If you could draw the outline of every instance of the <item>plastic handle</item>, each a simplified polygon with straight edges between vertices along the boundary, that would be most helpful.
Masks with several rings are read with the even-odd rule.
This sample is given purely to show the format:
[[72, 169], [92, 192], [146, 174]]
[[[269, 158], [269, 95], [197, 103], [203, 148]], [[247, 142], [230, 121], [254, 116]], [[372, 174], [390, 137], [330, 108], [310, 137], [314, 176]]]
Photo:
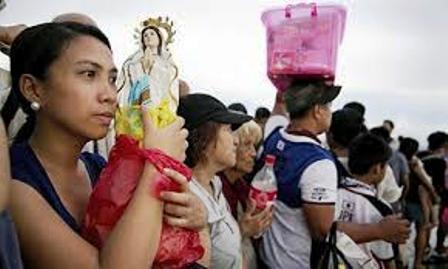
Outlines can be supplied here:
[[287, 5], [285, 8], [285, 17], [287, 18], [291, 18], [291, 11], [292, 5]]
[[316, 17], [317, 15], [317, 5], [316, 3], [312, 3], [311, 6], [311, 15], [312, 17]]

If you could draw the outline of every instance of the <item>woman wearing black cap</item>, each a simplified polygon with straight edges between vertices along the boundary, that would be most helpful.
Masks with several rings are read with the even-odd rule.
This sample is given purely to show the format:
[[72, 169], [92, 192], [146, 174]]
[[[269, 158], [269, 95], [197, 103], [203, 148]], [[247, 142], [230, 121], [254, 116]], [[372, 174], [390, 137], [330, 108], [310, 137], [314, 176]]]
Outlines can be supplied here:
[[209, 268], [242, 268], [243, 263], [241, 245], [241, 237], [238, 224], [231, 214], [222, 190], [221, 180], [215, 174], [234, 166], [236, 161], [236, 148], [238, 144], [238, 139], [232, 132], [242, 124], [250, 120], [250, 116], [229, 111], [220, 101], [211, 96], [203, 94], [192, 94], [181, 98], [178, 113], [182, 117], [186, 119], [185, 127], [189, 130], [187, 155], [186, 164], [193, 169], [193, 178], [190, 184], [191, 190], [200, 198], [207, 208], [208, 214], [209, 234], [211, 242], [211, 248]]

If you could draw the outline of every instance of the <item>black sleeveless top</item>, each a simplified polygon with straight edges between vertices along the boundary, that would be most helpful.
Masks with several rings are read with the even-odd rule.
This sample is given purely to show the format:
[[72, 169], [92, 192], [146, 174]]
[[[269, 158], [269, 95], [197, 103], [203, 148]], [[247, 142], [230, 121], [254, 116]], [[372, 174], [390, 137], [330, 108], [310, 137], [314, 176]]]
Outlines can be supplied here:
[[[10, 148], [11, 170], [12, 178], [22, 182], [34, 188], [47, 202], [56, 212], [70, 228], [79, 234], [80, 232], [80, 228], [75, 219], [65, 207], [50, 180], [45, 170], [31, 148], [27, 143], [21, 143], [19, 144], [15, 144]], [[80, 155], [80, 158], [84, 163], [90, 178], [92, 186], [93, 187], [97, 180], [101, 171], [106, 163], [103, 157], [99, 155], [85, 152]]]

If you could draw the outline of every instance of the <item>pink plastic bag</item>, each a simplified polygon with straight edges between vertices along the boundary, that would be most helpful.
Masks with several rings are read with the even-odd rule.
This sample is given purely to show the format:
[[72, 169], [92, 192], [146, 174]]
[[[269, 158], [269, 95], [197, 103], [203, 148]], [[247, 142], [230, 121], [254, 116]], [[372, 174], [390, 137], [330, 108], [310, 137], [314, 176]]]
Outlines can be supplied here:
[[297, 5], [289, 5], [285, 8], [267, 10], [262, 14], [262, 19], [267, 31], [267, 69], [268, 76], [277, 88], [282, 91], [286, 88], [290, 81], [295, 78], [322, 78], [330, 80], [334, 79], [337, 59], [337, 54], [339, 45], [342, 40], [345, 25], [346, 11], [343, 6], [333, 5], [299, 4]]
[[[127, 206], [134, 192], [146, 161], [150, 161], [155, 166], [159, 172], [166, 168], [170, 168], [186, 176], [189, 181], [191, 177], [191, 170], [181, 163], [156, 150], [146, 150], [139, 148], [138, 141], [126, 135], [122, 135], [117, 138], [117, 141], [110, 154], [108, 164], [102, 172], [90, 198], [81, 234], [90, 242], [98, 248], [102, 247], [110, 232], [120, 218]], [[201, 244], [198, 232], [173, 227], [163, 223], [159, 247], [152, 268], [177, 269], [186, 268], [204, 255], [204, 249]], [[160, 191], [179, 191], [179, 185], [160, 173], [152, 190], [148, 190], [148, 195], [155, 195], [159, 197]]]

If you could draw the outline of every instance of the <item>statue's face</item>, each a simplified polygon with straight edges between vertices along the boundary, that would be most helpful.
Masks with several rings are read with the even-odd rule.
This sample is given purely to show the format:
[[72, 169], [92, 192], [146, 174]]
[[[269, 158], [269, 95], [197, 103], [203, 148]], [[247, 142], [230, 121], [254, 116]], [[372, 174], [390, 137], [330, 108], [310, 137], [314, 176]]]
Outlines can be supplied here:
[[160, 41], [158, 36], [155, 30], [154, 30], [150, 28], [148, 29], [146, 29], [143, 34], [143, 41], [145, 45], [145, 46], [153, 48], [157, 47], [160, 45]]

